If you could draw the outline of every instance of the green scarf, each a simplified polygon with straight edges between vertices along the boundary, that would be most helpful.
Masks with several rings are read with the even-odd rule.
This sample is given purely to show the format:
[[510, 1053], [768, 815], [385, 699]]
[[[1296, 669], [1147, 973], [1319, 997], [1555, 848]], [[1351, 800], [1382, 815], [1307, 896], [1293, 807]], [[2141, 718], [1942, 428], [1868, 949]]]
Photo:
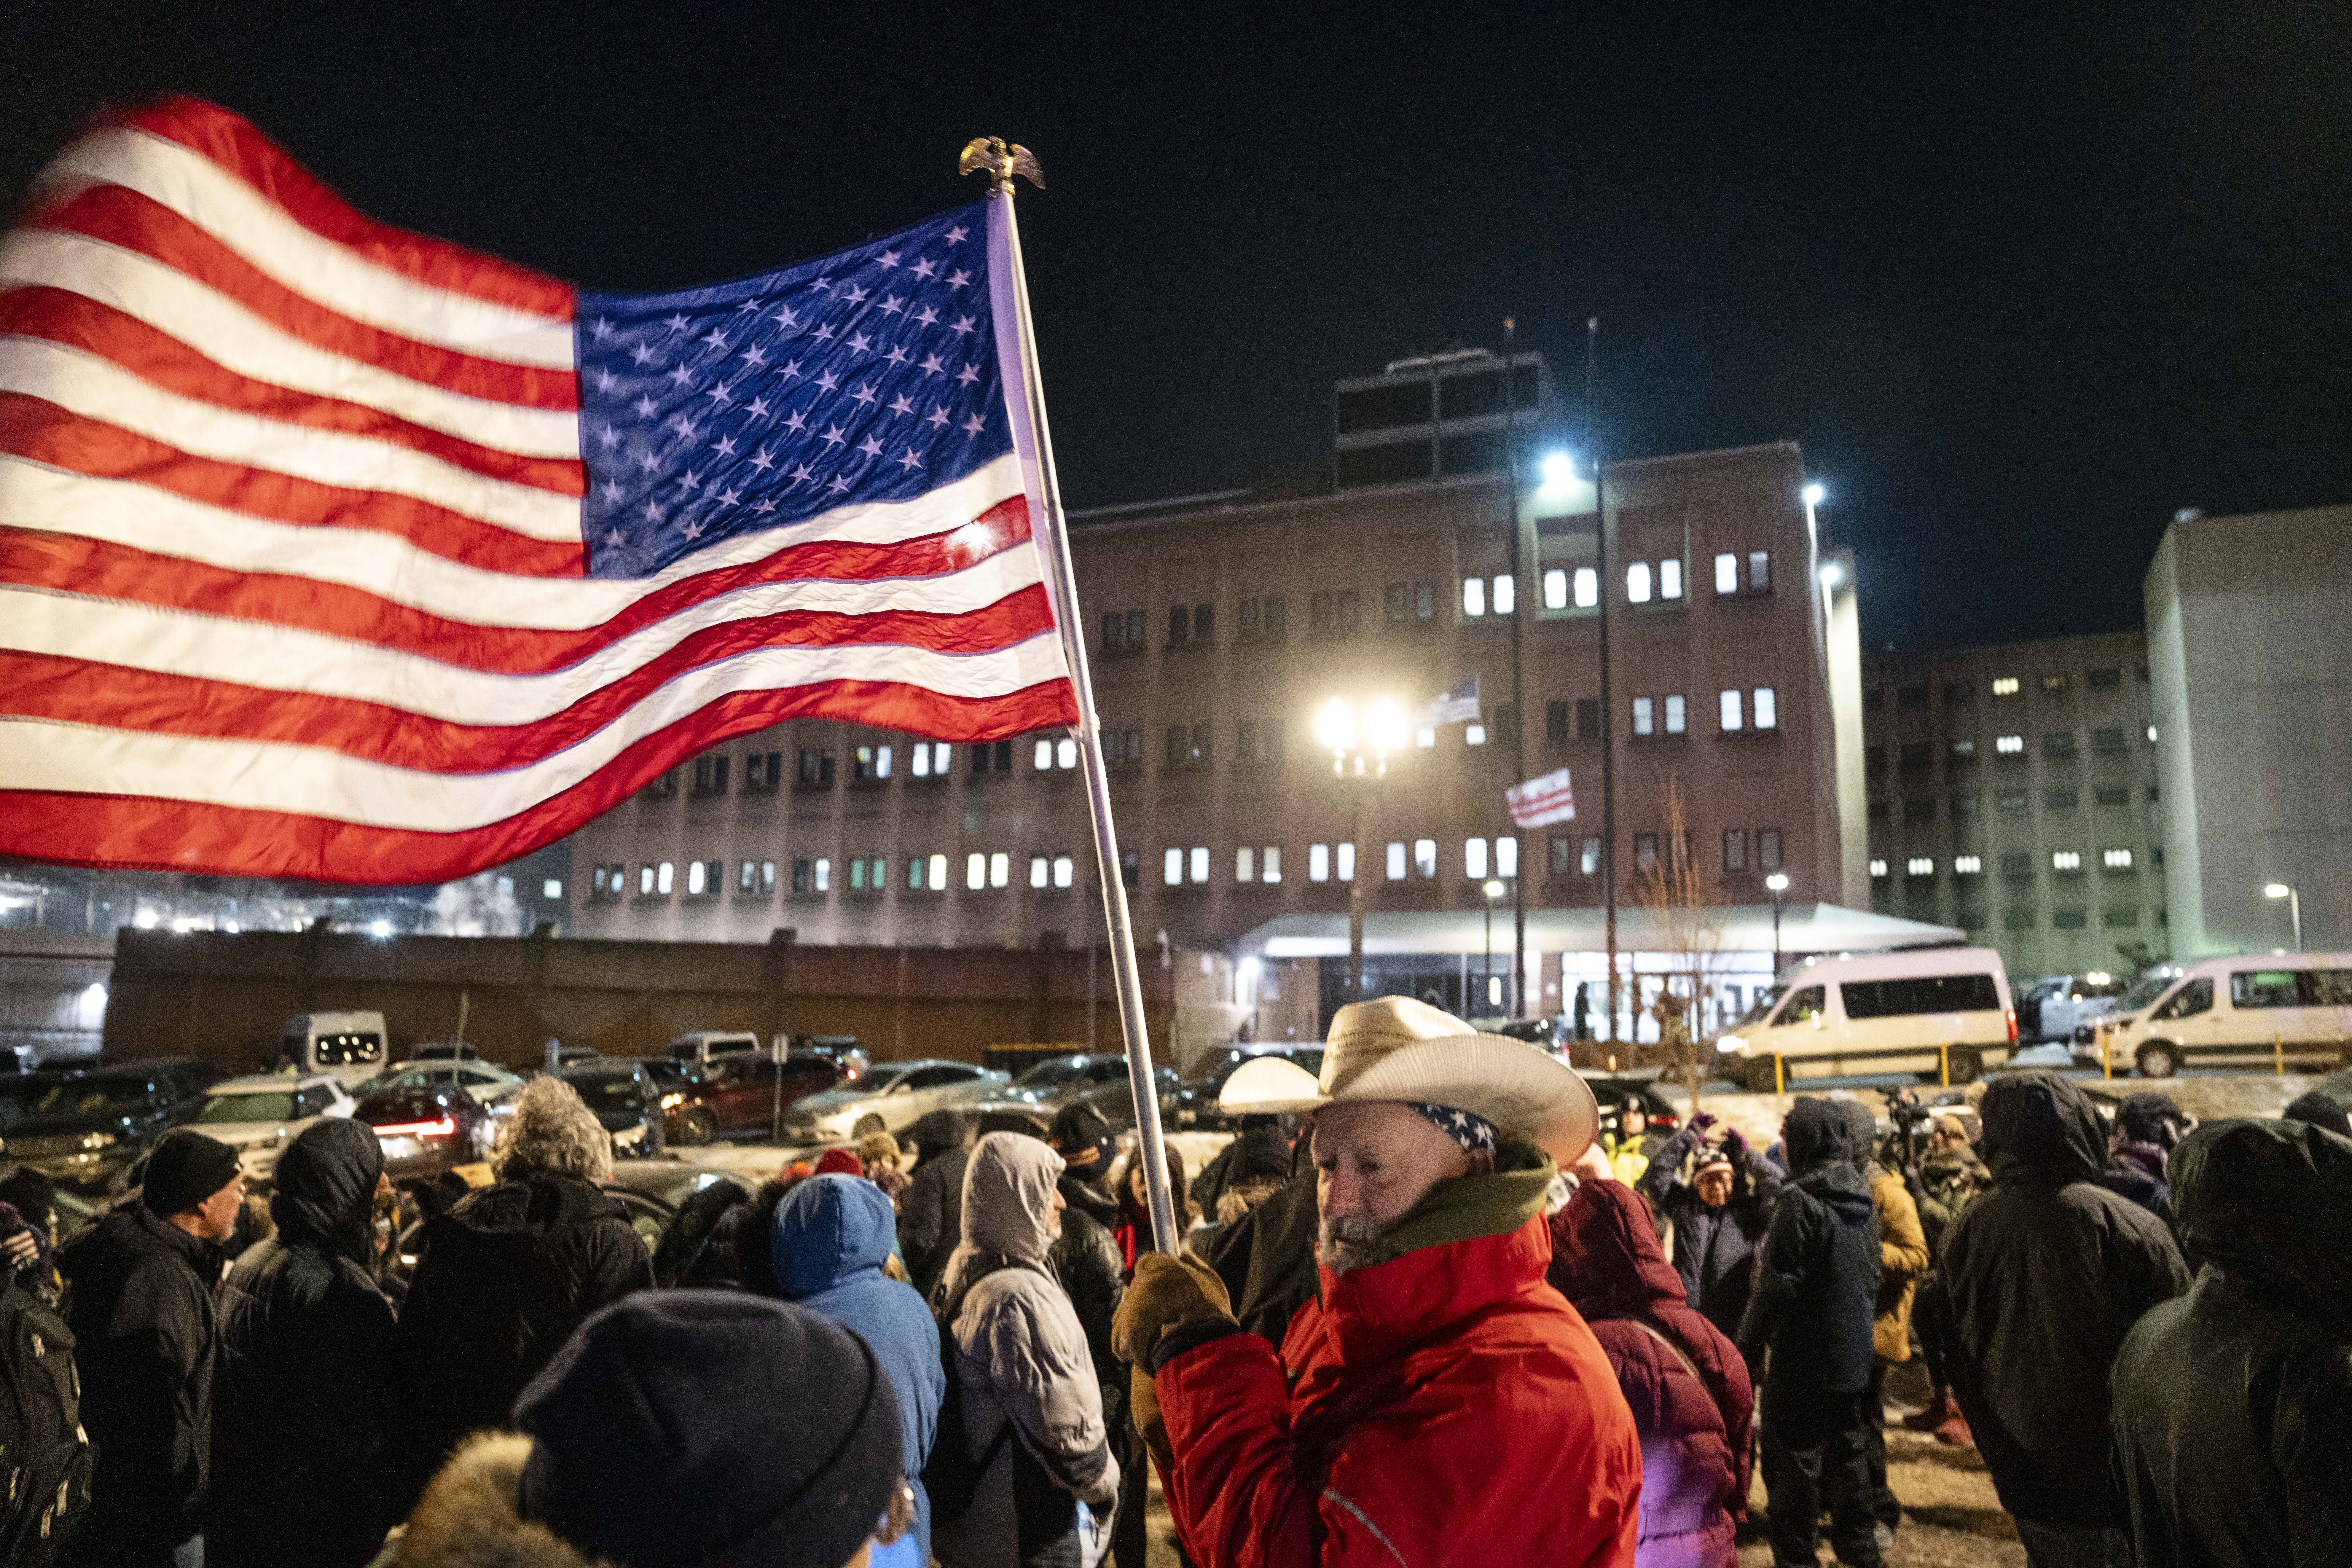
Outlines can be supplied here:
[[1492, 1173], [1440, 1180], [1414, 1206], [1382, 1231], [1378, 1261], [1384, 1262], [1412, 1251], [1483, 1237], [1509, 1234], [1540, 1214], [1557, 1169], [1550, 1156], [1532, 1144], [1507, 1141], [1497, 1147]]

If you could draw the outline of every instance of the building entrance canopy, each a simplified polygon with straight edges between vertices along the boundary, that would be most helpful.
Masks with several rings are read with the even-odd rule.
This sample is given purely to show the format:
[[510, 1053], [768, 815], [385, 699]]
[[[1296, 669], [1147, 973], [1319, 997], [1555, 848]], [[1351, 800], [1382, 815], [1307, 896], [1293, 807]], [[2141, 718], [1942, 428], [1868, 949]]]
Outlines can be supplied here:
[[[1965, 942], [1962, 930], [1828, 904], [1790, 904], [1781, 911], [1780, 948], [1788, 954], [1865, 951]], [[1371, 912], [1365, 919], [1366, 954], [1484, 954], [1489, 950], [1486, 910], [1474, 907], [1461, 910]], [[1348, 916], [1343, 910], [1281, 915], [1249, 931], [1235, 945], [1236, 954], [1274, 959], [1345, 956], [1348, 951]], [[1529, 909], [1527, 912], [1527, 950], [1531, 953], [1602, 952], [1606, 947], [1603, 912], [1596, 908]], [[1774, 946], [1772, 906], [1717, 906], [1705, 911], [1706, 945], [1717, 952], [1770, 952]], [[1630, 906], [1618, 911], [1618, 946], [1621, 952], [1656, 952], [1673, 947], [1646, 910]], [[1511, 938], [1507, 909], [1496, 910], [1492, 949], [1507, 963]]]

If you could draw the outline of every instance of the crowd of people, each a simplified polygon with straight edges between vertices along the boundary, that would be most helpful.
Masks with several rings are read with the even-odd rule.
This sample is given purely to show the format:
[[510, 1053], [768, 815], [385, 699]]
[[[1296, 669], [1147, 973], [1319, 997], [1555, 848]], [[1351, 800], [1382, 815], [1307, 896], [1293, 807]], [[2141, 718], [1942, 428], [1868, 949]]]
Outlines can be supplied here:
[[[1976, 1105], [1881, 1122], [1853, 1099], [1798, 1097], [1768, 1149], [1703, 1113], [1631, 1163], [1572, 1068], [1407, 998], [1339, 1010], [1318, 1079], [1255, 1101], [1236, 1139], [1194, 1180], [1169, 1155], [1182, 1247], [1155, 1251], [1146, 1169], [1091, 1108], [1064, 1110], [1046, 1137], [970, 1131], [952, 1111], [788, 1166], [755, 1190], [717, 1180], [686, 1202], [650, 1252], [610, 1194], [611, 1140], [568, 1084], [534, 1079], [500, 1131], [488, 1182], [434, 1207], [406, 1271], [390, 1268], [392, 1191], [371, 1129], [323, 1120], [282, 1150], [259, 1226], [234, 1150], [185, 1128], [156, 1145], [138, 1195], [58, 1250], [50, 1188], [29, 1169], [0, 1178], [0, 1345], [19, 1394], [0, 1538], [6, 1563], [114, 1568], [1143, 1568], [1146, 1477], [1157, 1470], [1184, 1561], [1212, 1568], [1524, 1563], [1732, 1568], [1740, 1539], [1760, 1532], [1781, 1568], [1817, 1563], [1822, 1522], [1846, 1568], [1878, 1568], [1904, 1515], [1886, 1481], [1888, 1371], [1919, 1356], [1930, 1398], [1906, 1424], [1979, 1453], [2035, 1568], [2344, 1563], [2352, 1549], [2352, 1124], [2325, 1098], [2299, 1100], [2283, 1119], [2195, 1124], [2162, 1095], [2133, 1095], [2108, 1124], [2080, 1086], [2043, 1071], [1993, 1081]], [[1762, 1477], [1767, 1517], [1748, 1519], [1751, 1471]]]

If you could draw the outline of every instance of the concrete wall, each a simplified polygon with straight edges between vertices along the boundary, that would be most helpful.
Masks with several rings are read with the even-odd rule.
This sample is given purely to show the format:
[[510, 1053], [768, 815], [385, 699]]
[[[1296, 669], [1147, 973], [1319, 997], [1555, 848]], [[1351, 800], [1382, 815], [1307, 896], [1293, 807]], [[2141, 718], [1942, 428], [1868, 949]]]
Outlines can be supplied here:
[[2286, 903], [2263, 897], [2265, 883], [2286, 880], [2301, 887], [2305, 947], [2316, 951], [2352, 947], [2352, 505], [2177, 522], [2168, 532], [2145, 578], [2153, 701], [2176, 953], [2184, 956], [2286, 947], [2293, 939]]
[[[994, 1045], [1087, 1041], [1088, 967], [1085, 950], [945, 950], [797, 945], [782, 931], [768, 945], [531, 938], [372, 937], [336, 933], [170, 933], [126, 929], [118, 933], [104, 1047], [116, 1057], [194, 1056], [239, 1071], [270, 1065], [284, 1018], [305, 1010], [374, 1009], [384, 1012], [396, 1054], [414, 1044], [455, 1037], [461, 997], [467, 1002], [467, 1040], [494, 1061], [537, 1067], [549, 1036], [612, 1055], [656, 1054], [674, 1035], [698, 1028], [856, 1035], [877, 1059], [938, 1056], [977, 1061]], [[1170, 1040], [1172, 971], [1147, 961], [1142, 977], [1155, 1050]], [[1100, 1047], [1119, 1050], [1119, 1022], [1107, 955], [1097, 964]]]
[[0, 931], [0, 1048], [29, 1047], [38, 1059], [91, 1054], [99, 1050], [101, 1025], [107, 1009], [113, 946], [107, 939], [24, 930]]

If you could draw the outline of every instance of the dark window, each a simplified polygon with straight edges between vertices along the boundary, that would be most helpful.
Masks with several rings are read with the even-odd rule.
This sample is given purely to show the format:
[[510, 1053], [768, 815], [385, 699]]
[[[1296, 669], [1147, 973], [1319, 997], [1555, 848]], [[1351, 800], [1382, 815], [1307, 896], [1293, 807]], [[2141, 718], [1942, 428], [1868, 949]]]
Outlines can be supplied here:
[[1130, 889], [1139, 886], [1139, 852], [1132, 848], [1121, 850], [1120, 858], [1121, 876], [1122, 883]]
[[2076, 755], [2075, 736], [2072, 731], [2046, 732], [2042, 735], [2042, 755], [2047, 759], [2072, 759]]
[[1869, 802], [1867, 809], [1867, 819], [1873, 821], [1885, 820], [1888, 815], [1888, 803], [1882, 799]]
[[1566, 700], [1547, 700], [1546, 705], [1546, 742], [1552, 743], [1564, 743], [1570, 738], [1570, 703]]
[[1341, 435], [1432, 422], [1431, 384], [1426, 380], [1338, 393], [1336, 403], [1337, 431]]
[[1947, 681], [1944, 688], [1945, 702], [1950, 706], [1968, 704], [1974, 700], [1973, 682], [1968, 680]]
[[1211, 759], [1211, 727], [1204, 724], [1192, 726], [1192, 761], [1200, 764], [1207, 764]]
[[1774, 828], [1759, 829], [1757, 839], [1759, 868], [1769, 872], [1782, 869], [1781, 831]]
[[730, 768], [730, 758], [724, 754], [701, 756], [695, 759], [692, 792], [695, 795], [704, 796], [727, 794]]
[[1753, 551], [1748, 553], [1748, 590], [1757, 593], [1769, 592], [1772, 587], [1770, 555], [1768, 551]]
[[[1748, 862], [1748, 833], [1742, 829], [1725, 829], [1723, 836], [1724, 869], [1727, 872], [1746, 871]], [[1565, 843], [1561, 839], [1555, 843]]]
[[2053, 927], [2056, 930], [2081, 930], [2086, 928], [2086, 911], [2080, 908], [2061, 908], [2053, 910]]
[[1777, 1024], [1789, 1025], [1806, 1021], [1822, 1016], [1825, 1002], [1825, 992], [1822, 986], [1815, 985], [1795, 991], [1772, 1021]]
[[2212, 1006], [2214, 991], [2213, 982], [2209, 976], [2189, 981], [2179, 987], [2154, 1016], [2156, 1021], [2165, 1021], [2194, 1016], [2207, 1011]]
[[1404, 482], [1431, 478], [1431, 447], [1424, 439], [1343, 450], [1339, 453], [1337, 482], [1340, 488]]
[[774, 793], [781, 785], [781, 752], [747, 753], [743, 773], [742, 793], [749, 794]]
[[1566, 875], [1570, 871], [1572, 853], [1570, 837], [1554, 835], [1549, 841], [1549, 871], [1553, 876]]
[[1013, 741], [1009, 740], [975, 743], [970, 749], [971, 773], [974, 775], [985, 775], [991, 773], [1009, 774], [1013, 770]]
[[1927, 769], [1932, 764], [1932, 746], [1927, 742], [1905, 742], [1900, 746], [1898, 765], [1904, 771], [1910, 772]]
[[1897, 688], [1897, 704], [1899, 709], [1907, 710], [1925, 710], [1929, 704], [1929, 688], [1926, 683], [1912, 685], [1905, 685]]
[[1921, 823], [1933, 821], [1935, 817], [1935, 802], [1931, 799], [1906, 799], [1904, 804], [1904, 817], [1906, 822]]
[[1192, 636], [1196, 642], [1206, 643], [1213, 640], [1214, 607], [1213, 604], [1199, 604], [1193, 606], [1192, 621], [1193, 625]]
[[1580, 741], [1597, 742], [1601, 739], [1602, 709], [1599, 698], [1589, 698], [1577, 700], [1577, 732]]
[[2093, 729], [2091, 735], [2091, 747], [2095, 753], [2104, 755], [2120, 755], [2127, 752], [2128, 747], [2126, 730], [2120, 727]]
[[2130, 788], [2126, 785], [2105, 785], [2097, 787], [2095, 797], [2096, 805], [2102, 806], [2129, 806], [2131, 800]]
[[1103, 617], [1103, 647], [1106, 653], [1140, 653], [1145, 647], [1147, 615], [1142, 609], [1108, 614]]
[[647, 798], [666, 798], [674, 796], [677, 794], [679, 782], [679, 769], [672, 768], [657, 775], [644, 787], [641, 793]]
[[2057, 810], [2074, 809], [2079, 806], [2079, 790], [2073, 787], [2056, 787], [2044, 790], [2045, 809]]
[[2034, 859], [2031, 851], [2008, 851], [2000, 856], [2000, 870], [2004, 876], [2032, 876]]
[[2107, 928], [2132, 928], [2139, 925], [2139, 910], [2135, 906], [2108, 906], [2102, 910], [2102, 924]]
[[2036, 923], [2036, 911], [2031, 908], [2008, 908], [2003, 910], [2003, 929], [2011, 931], [2034, 930]]
[[804, 893], [810, 890], [811, 879], [811, 862], [807, 858], [794, 858], [792, 864], [791, 889], [794, 893]]
[[1129, 728], [1121, 731], [1112, 731], [1107, 740], [1107, 743], [1117, 742], [1118, 764], [1127, 767], [1140, 767], [1143, 752], [1140, 728]]
[[1954, 975], [1901, 978], [1873, 982], [1844, 982], [1840, 985], [1843, 1005], [1849, 1019], [1857, 1019], [1935, 1013], [2000, 1010], [1999, 992], [1990, 973], [1966, 973]]
[[2121, 668], [2111, 667], [2093, 669], [2087, 672], [2087, 685], [2093, 689], [2112, 689], [2120, 685]]
[[799, 754], [798, 783], [803, 788], [829, 787], [835, 781], [835, 760], [833, 749], [802, 749]]
[[2023, 791], [2004, 791], [1997, 795], [1997, 803], [2000, 810], [2009, 813], [2020, 813], [2028, 809], [2030, 796]]
[[1951, 820], [1958, 822], [1972, 819], [1979, 815], [1979, 801], [1977, 795], [1971, 793], [1956, 795], [1950, 798], [1949, 814]]

